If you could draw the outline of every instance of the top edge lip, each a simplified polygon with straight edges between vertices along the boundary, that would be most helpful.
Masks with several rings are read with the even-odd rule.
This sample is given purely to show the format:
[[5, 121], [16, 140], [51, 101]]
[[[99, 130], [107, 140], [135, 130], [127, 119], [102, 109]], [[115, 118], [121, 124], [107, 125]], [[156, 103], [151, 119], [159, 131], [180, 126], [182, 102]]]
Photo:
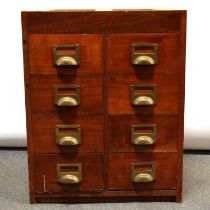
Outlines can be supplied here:
[[157, 8], [159, 9], [78, 9], [66, 10], [62, 9], [50, 10], [24, 10], [20, 12], [23, 13], [35, 13], [37, 12], [42, 13], [59, 12], [57, 13], [62, 12], [76, 12], [74, 13], [79, 12], [111, 12], [154, 12], [152, 11], [161, 12], [177, 12], [182, 11], [186, 12], [188, 10], [184, 9], [161, 9]]

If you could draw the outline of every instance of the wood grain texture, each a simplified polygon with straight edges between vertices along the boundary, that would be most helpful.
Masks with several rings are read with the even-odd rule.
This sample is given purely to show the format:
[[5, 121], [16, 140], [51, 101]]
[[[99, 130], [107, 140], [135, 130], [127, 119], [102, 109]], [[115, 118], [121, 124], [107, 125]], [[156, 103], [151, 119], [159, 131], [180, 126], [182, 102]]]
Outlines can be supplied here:
[[[138, 115], [129, 116], [125, 115], [126, 116], [109, 116], [108, 124], [109, 124], [108, 132], [109, 148], [109, 152], [135, 152], [133, 153], [140, 152], [171, 152], [169, 151], [177, 152], [177, 132], [178, 120], [177, 116], [168, 116]], [[144, 125], [147, 124], [155, 124], [157, 127], [157, 131], [156, 142], [154, 145], [142, 146], [133, 145], [131, 142], [131, 125]]]
[[[47, 74], [62, 75], [66, 75], [70, 74], [72, 75], [95, 74], [102, 74], [102, 54], [103, 50], [102, 47], [103, 35], [89, 35], [85, 34], [65, 35], [58, 34], [60, 35], [36, 34], [31, 34], [30, 37], [30, 46], [29, 50], [30, 62], [30, 74], [41, 74], [45, 75]], [[52, 47], [55, 45], [73, 45], [78, 43], [80, 47], [80, 66], [60, 67], [55, 67], [53, 63], [53, 56]]]
[[[148, 73], [174, 73], [179, 71], [179, 66], [178, 68], [179, 62], [179, 33], [155, 33], [147, 34], [142, 34], [111, 34], [108, 38], [108, 50], [109, 48], [108, 57], [108, 62], [107, 71], [110, 73], [133, 73], [137, 74]], [[153, 66], [134, 66], [131, 61], [131, 44], [158, 44], [157, 59], [157, 64]]]
[[23, 52], [24, 72], [24, 78], [25, 98], [25, 102], [26, 118], [27, 138], [28, 158], [28, 169], [29, 179], [28, 177], [29, 185], [30, 203], [35, 203], [35, 195], [33, 181], [34, 177], [33, 164], [33, 160], [32, 153], [33, 155], [32, 140], [32, 134], [31, 130], [32, 128], [31, 121], [31, 117], [32, 113], [31, 112], [30, 93], [30, 88], [29, 84], [30, 79], [29, 74], [29, 58], [28, 39], [28, 18], [26, 13], [22, 13], [21, 17], [22, 21], [22, 42]]
[[[60, 114], [59, 116], [36, 116], [32, 117], [33, 137], [33, 147], [34, 153], [84, 153], [103, 152], [104, 149], [103, 144], [103, 136], [104, 116], [83, 116], [79, 117], [75, 116], [71, 116], [64, 114], [65, 115]], [[77, 146], [61, 146], [56, 144], [56, 139], [55, 126], [58, 125], [80, 125], [81, 129], [81, 144]]]
[[[103, 114], [103, 101], [102, 80], [102, 76], [82, 77], [70, 77], [42, 76], [32, 76], [31, 79], [31, 102], [32, 110], [33, 114], [57, 114], [65, 112], [68, 116], [78, 115], [101, 114]], [[54, 100], [54, 86], [58, 86], [61, 85], [80, 85], [80, 105], [75, 107], [59, 107], [55, 105]]]
[[[176, 189], [177, 185], [177, 157], [176, 153], [150, 153], [138, 154], [132, 153], [134, 154], [115, 154], [109, 155], [109, 190], [150, 190], [157, 189], [161, 190], [162, 189]], [[131, 174], [130, 163], [140, 163], [143, 162], [154, 162], [156, 165], [156, 180], [152, 182], [148, 183], [135, 183], [131, 182]]]
[[169, 32], [180, 31], [180, 13], [185, 11], [163, 11], [159, 10], [154, 11], [150, 10], [148, 11], [144, 10], [142, 11], [102, 11], [96, 12], [92, 11], [78, 12], [64, 12], [60, 11], [48, 12], [26, 12], [28, 16], [29, 33], [44, 33], [42, 34], [50, 33], [65, 33], [63, 34], [71, 33], [75, 34], [76, 33], [136, 33]]
[[[34, 178], [35, 188], [36, 193], [39, 194], [45, 193], [44, 186], [44, 181], [43, 179], [45, 175], [45, 187], [46, 191], [53, 193], [58, 192], [84, 191], [101, 191], [104, 189], [103, 166], [103, 155], [53, 155], [45, 154], [43, 155], [34, 155], [34, 170], [35, 174]], [[69, 164], [71, 163], [82, 163], [82, 181], [77, 184], [62, 184], [57, 181], [56, 164]]]
[[179, 82], [179, 113], [178, 126], [179, 124], [178, 131], [178, 154], [177, 152], [178, 164], [177, 171], [179, 171], [177, 179], [177, 191], [176, 202], [181, 202], [182, 200], [182, 192], [183, 172], [183, 159], [184, 129], [184, 115], [185, 95], [185, 70], [186, 50], [186, 32], [187, 16], [187, 12], [183, 12], [185, 13], [181, 13], [180, 30], [180, 35], [181, 33], [180, 40], [180, 66], [181, 72]]
[[175, 201], [176, 190], [143, 190], [141, 191], [107, 191], [96, 193], [92, 192], [77, 192], [69, 193], [71, 192], [58, 193], [54, 193], [52, 194], [46, 193], [42, 195], [36, 194], [36, 201], [39, 203], [86, 203], [95, 202], [97, 198], [97, 202], [129, 202], [133, 201], [137, 202], [146, 201], [157, 201], [161, 202], [166, 201]]
[[[111, 114], [167, 114], [165, 115], [172, 114], [178, 114], [178, 93], [179, 89], [178, 84], [178, 79], [177, 75], [163, 75], [143, 74], [139, 75], [128, 74], [124, 75], [110, 75], [108, 82], [108, 113]], [[157, 101], [155, 105], [151, 106], [133, 106], [131, 100], [131, 85], [148, 85], [148, 84], [152, 85], [155, 84], [157, 89]]]
[[38, 194], [36, 194], [37, 199], [38, 198], [43, 197], [47, 198], [51, 198], [56, 197], [54, 198], [59, 198], [63, 197], [64, 198], [68, 198], [73, 197], [71, 198], [77, 197], [77, 199], [85, 197], [90, 198], [94, 195], [95, 197], [100, 198], [100, 197], [103, 198], [103, 197], [112, 198], [116, 196], [118, 196], [121, 198], [125, 198], [137, 197], [142, 198], [140, 197], [154, 196], [153, 198], [154, 200], [154, 197], [165, 196], [175, 196], [176, 194], [176, 190], [147, 190], [129, 191], [124, 190], [122, 191], [118, 191], [112, 190], [114, 191], [108, 190], [110, 191], [92, 192], [76, 191], [70, 192], [56, 193], [52, 194], [46, 193], [42, 195]]
[[[168, 11], [154, 10], [100, 12], [90, 11], [70, 11], [31, 12], [22, 12], [23, 40], [24, 66], [27, 122], [27, 134], [29, 161], [30, 202], [99, 202], [132, 201], [162, 201], [167, 200], [181, 202], [182, 186], [182, 173], [184, 118], [184, 78], [186, 34], [186, 11]], [[82, 123], [85, 133], [83, 144], [77, 149], [58, 149], [54, 142], [52, 128], [55, 123]], [[52, 54], [51, 45], [63, 43], [62, 44], [74, 43], [76, 39], [82, 47], [81, 56], [82, 62], [78, 68], [57, 69], [52, 64]], [[159, 124], [157, 144], [150, 149], [146, 147], [135, 149], [129, 144], [129, 123], [143, 122]], [[134, 67], [130, 62], [130, 45], [134, 42], [157, 42], [159, 46], [157, 66], [151, 67]], [[64, 163], [82, 161], [85, 171], [85, 181], [78, 186], [69, 187], [58, 184], [56, 180], [55, 166], [57, 162]], [[130, 161], [156, 161], [158, 174], [156, 183], [134, 185], [130, 180], [130, 174], [127, 166]], [[81, 106], [70, 109], [62, 107], [58, 108], [54, 105], [54, 85], [72, 85], [81, 85]], [[139, 84], [157, 84], [157, 103], [155, 107], [143, 107], [135, 108], [131, 105], [130, 94], [130, 85]], [[44, 174], [46, 179], [46, 192], [43, 191], [43, 178]], [[91, 61], [90, 57], [94, 57], [95, 63]], [[124, 171], [120, 175], [119, 171]]]

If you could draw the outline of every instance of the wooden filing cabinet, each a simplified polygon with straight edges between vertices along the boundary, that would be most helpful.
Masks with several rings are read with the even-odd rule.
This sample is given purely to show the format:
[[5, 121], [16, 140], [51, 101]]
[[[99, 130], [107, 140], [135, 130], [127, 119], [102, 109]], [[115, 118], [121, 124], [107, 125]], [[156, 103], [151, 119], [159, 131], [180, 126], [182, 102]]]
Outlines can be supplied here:
[[167, 11], [155, 10], [119, 11], [60, 11], [38, 12], [22, 12], [24, 68], [26, 101], [30, 199], [31, 203], [42, 202], [101, 202], [116, 201], [167, 200], [181, 202], [184, 112], [185, 43], [186, 31], [186, 11]]

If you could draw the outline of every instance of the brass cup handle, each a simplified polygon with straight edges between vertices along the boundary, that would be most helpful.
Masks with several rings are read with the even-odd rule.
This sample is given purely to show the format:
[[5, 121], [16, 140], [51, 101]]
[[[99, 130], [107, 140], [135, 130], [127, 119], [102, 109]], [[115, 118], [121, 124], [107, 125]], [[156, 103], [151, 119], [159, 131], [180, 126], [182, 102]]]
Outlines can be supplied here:
[[65, 96], [67, 97], [63, 97], [58, 100], [57, 103], [58, 106], [77, 106], [78, 104], [78, 102], [73, 98], [69, 96]]
[[[56, 144], [60, 145], [61, 146], [76, 146], [80, 144], [81, 144], [81, 129], [80, 125], [56, 125], [56, 130], [55, 128], [56, 134]], [[65, 129], [66, 131], [67, 132], [63, 132], [62, 129]], [[75, 132], [72, 133], [72, 129], [74, 129]]]
[[138, 172], [140, 173], [136, 174], [137, 175], [133, 177], [133, 181], [137, 183], [144, 182], [150, 182], [154, 181], [154, 176], [153, 178], [152, 174], [144, 172]]
[[[157, 56], [158, 44], [146, 44], [139, 43], [141, 44], [132, 44], [131, 47], [131, 54], [132, 64], [141, 66], [142, 65], [155, 65], [157, 62]], [[152, 50], [150, 52], [144, 51], [144, 49], [148, 49]], [[140, 52], [137, 50], [141, 50]]]
[[144, 136], [139, 136], [133, 140], [133, 144], [138, 145], [153, 145], [155, 143], [153, 138], [152, 138], [149, 136], [142, 135]]
[[56, 65], [59, 66], [74, 66], [78, 65], [77, 61], [72, 57], [66, 56], [62, 56], [64, 57], [60, 57], [56, 62]]
[[[66, 184], [76, 184], [81, 182], [82, 180], [82, 167], [81, 163], [71, 163], [67, 164], [57, 164], [57, 180], [59, 183]], [[72, 167], [76, 169], [76, 171], [71, 171], [73, 170]], [[67, 171], [68, 169], [69, 166], [69, 171]]]
[[[156, 163], [152, 162], [143, 162], [139, 163], [131, 163], [131, 181], [136, 183], [140, 183], [151, 182], [155, 181], [156, 177]], [[145, 171], [144, 167], [146, 166], [147, 167], [151, 167], [151, 169], [150, 170], [146, 169]], [[140, 168], [143, 167], [142, 170]], [[138, 168], [136, 168], [137, 166]]]
[[79, 145], [79, 141], [74, 137], [70, 136], [66, 136], [62, 138], [57, 142], [59, 145], [70, 145], [74, 146], [75, 145]]
[[136, 98], [133, 102], [134, 105], [154, 105], [154, 100], [151, 98], [147, 96], [140, 96]]
[[133, 63], [136, 65], [154, 65], [155, 63], [154, 59], [148, 56], [144, 55], [140, 56], [139, 56], [134, 59]]
[[69, 174], [65, 174], [67, 175], [62, 176], [59, 178], [59, 182], [65, 184], [76, 184], [80, 182], [80, 179], [75, 175]]

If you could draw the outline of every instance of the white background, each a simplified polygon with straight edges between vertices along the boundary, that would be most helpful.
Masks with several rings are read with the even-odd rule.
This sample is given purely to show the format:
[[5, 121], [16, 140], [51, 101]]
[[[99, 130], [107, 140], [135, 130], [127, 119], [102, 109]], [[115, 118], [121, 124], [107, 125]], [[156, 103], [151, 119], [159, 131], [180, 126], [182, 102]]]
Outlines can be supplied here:
[[32, 0], [22, 1], [7, 0], [0, 3], [0, 78], [0, 146], [26, 146], [25, 111], [22, 55], [21, 36], [21, 19], [20, 12], [23, 10], [39, 10], [62, 9], [140, 9], [188, 9], [187, 48], [186, 79], [185, 127], [185, 148], [192, 149], [210, 149], [210, 96], [209, 92], [210, 78], [209, 80], [210, 72], [209, 62], [210, 58], [210, 23], [209, 25], [210, 15], [208, 1], [204, 0], [195, 1], [183, 0], [123, 0], [117, 1], [79, 0]]

